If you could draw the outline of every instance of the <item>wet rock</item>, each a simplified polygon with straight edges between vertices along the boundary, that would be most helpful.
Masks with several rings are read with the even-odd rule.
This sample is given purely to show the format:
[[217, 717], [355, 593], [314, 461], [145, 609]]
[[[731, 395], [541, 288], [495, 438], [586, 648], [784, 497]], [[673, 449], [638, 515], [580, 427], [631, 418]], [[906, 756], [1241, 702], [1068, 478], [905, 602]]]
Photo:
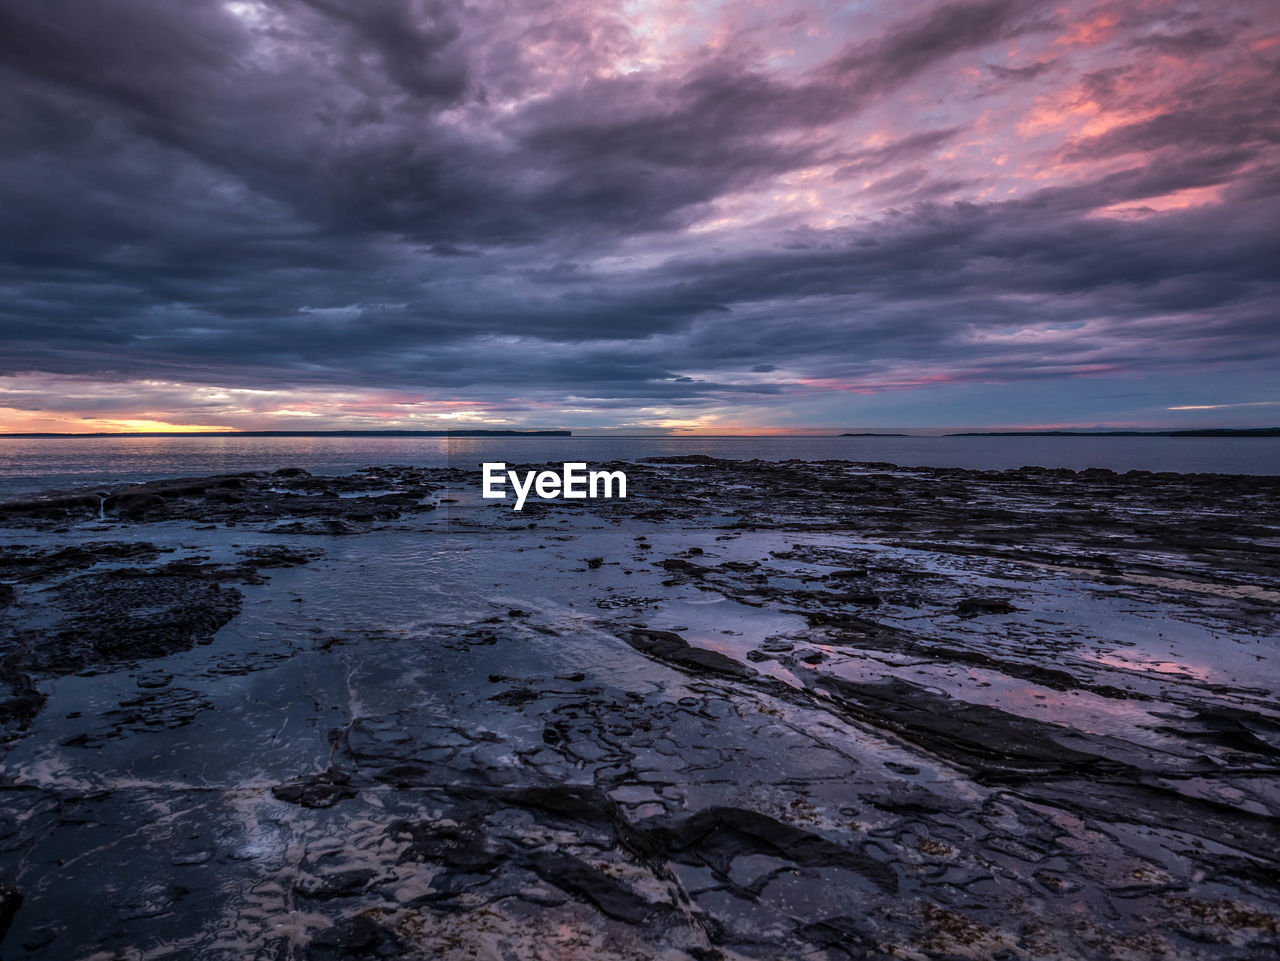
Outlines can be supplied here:
[[692, 577], [702, 577], [707, 573], [707, 569], [701, 565], [679, 558], [668, 558], [658, 562], [658, 566], [665, 570], [678, 573]]
[[350, 536], [363, 533], [363, 529], [345, 521], [337, 519], [325, 519], [313, 521], [296, 521], [280, 524], [272, 529], [281, 533], [328, 536]]
[[868, 637], [873, 637], [889, 633], [879, 623], [861, 616], [840, 611], [806, 611], [806, 619], [811, 627], [827, 627], [840, 631]]
[[795, 932], [797, 937], [817, 947], [837, 951], [839, 956], [860, 960], [867, 957], [868, 951], [875, 943], [867, 921], [863, 918], [842, 915], [830, 917], [800, 925]]
[[[544, 540], [506, 523], [411, 526], [465, 548], [529, 550], [533, 619], [517, 626], [499, 576], [441, 584], [475, 601], [472, 614], [425, 591], [411, 631], [378, 631], [315, 621], [340, 609], [364, 618], [366, 598], [292, 609], [272, 605], [314, 600], [317, 577], [244, 595], [270, 624], [253, 651], [202, 650], [165, 667], [182, 680], [155, 687], [135, 662], [167, 647], [145, 621], [181, 626], [184, 597], [205, 606], [207, 588], [266, 583], [262, 572], [317, 557], [296, 540], [260, 548], [265, 531], [346, 532], [371, 538], [331, 553], [335, 586], [411, 525], [375, 526], [410, 513], [431, 485], [473, 483], [469, 471], [402, 468], [323, 478], [263, 474], [186, 480], [112, 490], [164, 499], [123, 529], [173, 537], [173, 521], [185, 522], [183, 559], [156, 565], [156, 547], [91, 544], [67, 520], [93, 520], [100, 495], [87, 495], [77, 514], [0, 513], [18, 543], [0, 550], [0, 580], [16, 587], [16, 603], [0, 612], [0, 666], [12, 719], [33, 716], [43, 696], [91, 687], [107, 696], [22, 731], [15, 720], [0, 749], [58, 758], [56, 779], [24, 762], [21, 782], [0, 793], [0, 846], [46, 877], [25, 892], [51, 917], [66, 917], [60, 857], [119, 886], [108, 935], [57, 928], [59, 958], [145, 952], [207, 922], [205, 907], [261, 941], [263, 957], [420, 957], [508, 940], [512, 957], [563, 947], [602, 956], [803, 958], [1271, 957], [1280, 830], [1274, 781], [1280, 726], [1271, 715], [1278, 480], [1023, 470], [997, 473], [852, 464], [705, 461], [628, 466], [643, 497], [590, 505], [600, 519], [540, 505], [540, 529], [567, 546], [533, 553]], [[210, 799], [173, 760], [198, 734], [173, 730], [216, 702], [227, 715], [206, 729], [242, 753], [262, 744], [265, 770], [295, 750], [300, 771], [325, 744], [346, 770], [293, 779], [272, 791], [293, 806], [330, 807], [371, 783], [378, 789], [327, 814], [270, 804], [263, 838], [307, 855], [278, 893], [314, 935], [307, 948], [278, 937], [279, 909], [226, 900], [274, 869], [247, 843], [228, 856]], [[650, 525], [667, 562], [637, 567], [628, 585], [569, 572], [625, 549]], [[1146, 668], [1163, 617], [1178, 621], [1178, 639], [1209, 633], [1229, 641]], [[150, 865], [203, 881], [199, 911], [145, 872]], [[105, 598], [105, 632], [147, 641], [97, 654], [92, 611]], [[999, 590], [1036, 615], [976, 621]], [[222, 558], [229, 525], [247, 532], [235, 563], [185, 556], [196, 549]], [[273, 669], [243, 686], [257, 696], [226, 698], [226, 677]], [[54, 686], [48, 679], [81, 668], [108, 675]], [[255, 805], [260, 774], [228, 795]], [[682, 620], [699, 632], [618, 626]], [[715, 538], [717, 556], [705, 563], [688, 546]], [[656, 665], [599, 639], [603, 627]], [[1115, 630], [1099, 631], [1096, 610], [1118, 611]], [[102, 751], [59, 750], [66, 734]], [[132, 786], [142, 776], [179, 789]], [[767, 674], [748, 663], [773, 655]]]
[[166, 498], [160, 494], [148, 491], [138, 491], [118, 494], [107, 497], [102, 503], [102, 510], [112, 513], [116, 513], [131, 519], [140, 519], [164, 510], [168, 505]]
[[350, 776], [334, 768], [325, 771], [301, 777], [272, 788], [271, 792], [277, 799], [309, 808], [318, 809], [330, 808], [344, 800], [357, 797], [359, 792], [350, 782]]
[[646, 458], [641, 459], [643, 463], [677, 464], [690, 465], [714, 465], [725, 463], [723, 459], [701, 454], [693, 454], [691, 455], [677, 455]]
[[509, 706], [519, 707], [531, 702], [539, 700], [542, 696], [538, 691], [525, 687], [518, 687], [492, 696], [489, 700]]
[[[76, 575], [41, 593], [47, 622], [39, 629], [20, 621], [11, 625], [7, 640], [0, 635], [0, 642], [9, 648], [0, 665], [0, 680], [13, 686], [16, 678], [54, 677], [176, 653], [206, 642], [240, 610], [240, 591], [188, 576], [131, 568], [120, 569]], [[31, 693], [30, 683], [22, 682], [18, 695]]]
[[324, 556], [324, 551], [314, 549], [306, 550], [283, 545], [267, 545], [259, 547], [249, 548], [240, 552], [246, 560], [248, 565], [255, 569], [266, 568], [283, 568], [308, 564]]
[[176, 906], [190, 893], [190, 889], [182, 885], [166, 883], [156, 880], [147, 883], [136, 898], [122, 905], [121, 918], [126, 921], [155, 918], [172, 913]]
[[974, 597], [963, 599], [957, 604], [956, 612], [960, 617], [969, 618], [987, 614], [1007, 614], [1017, 610], [1007, 599]]
[[883, 602], [881, 597], [875, 594], [867, 593], [852, 592], [843, 594], [834, 594], [830, 596], [833, 601], [837, 602], [869, 607], [879, 607]]
[[867, 568], [847, 568], [829, 572], [824, 575], [825, 579], [832, 580], [855, 580], [865, 578], [868, 574]]
[[23, 897], [17, 888], [7, 885], [0, 885], [0, 942], [2, 942], [11, 925], [16, 914], [23, 902]]
[[365, 958], [372, 959], [404, 957], [407, 947], [401, 938], [389, 927], [379, 923], [371, 917], [363, 914], [341, 920], [331, 928], [315, 935], [306, 948], [305, 961], [340, 961], [351, 958]]
[[120, 737], [124, 732], [143, 733], [177, 729], [192, 723], [199, 714], [213, 707], [212, 702], [204, 694], [188, 688], [163, 686], [159, 689], [148, 690], [138, 696], [122, 700], [117, 708], [104, 712], [102, 718], [110, 725], [107, 733], [108, 737]]
[[1055, 894], [1068, 894], [1080, 890], [1081, 884], [1063, 876], [1059, 873], [1045, 870], [1041, 870], [1033, 874], [1037, 881]]
[[56, 519], [83, 515], [89, 512], [97, 513], [102, 502], [101, 497], [95, 494], [66, 494], [39, 498], [27, 498], [0, 503], [0, 516], [11, 518], [27, 518]]
[[72, 580], [56, 591], [60, 603], [70, 615], [67, 627], [44, 641], [50, 646], [41, 652], [39, 660], [46, 663], [51, 647], [63, 656], [84, 658], [85, 663], [159, 656], [183, 649], [210, 637], [239, 611], [242, 595], [236, 589], [174, 576], [127, 569], [99, 574], [88, 574]]
[[[88, 568], [101, 561], [129, 558], [151, 559], [161, 551], [149, 543], [110, 543], [85, 543], [73, 546], [51, 549], [30, 548], [25, 545], [6, 545], [0, 552], [0, 577], [11, 578], [20, 582], [39, 582], [72, 570]], [[54, 533], [66, 533], [66, 528], [59, 528]]]
[[427, 821], [419, 822], [396, 820], [388, 826], [386, 835], [407, 845], [399, 858], [399, 863], [412, 862], [432, 862], [467, 874], [490, 873], [498, 869], [507, 859], [506, 854], [479, 828], [470, 824], [439, 824]]
[[312, 900], [322, 901], [354, 897], [363, 892], [377, 876], [377, 872], [371, 869], [352, 869], [322, 875], [303, 878], [294, 885], [294, 890], [301, 895]]
[[582, 900], [591, 904], [607, 917], [635, 925], [647, 923], [654, 915], [669, 913], [672, 909], [670, 905], [650, 903], [609, 875], [568, 854], [558, 851], [540, 851], [530, 855], [525, 863], [541, 879]]
[[1230, 944], [1238, 940], [1239, 935], [1251, 930], [1272, 935], [1280, 934], [1280, 915], [1258, 909], [1227, 899], [1213, 900], [1183, 896], [1175, 900], [1181, 916], [1173, 922], [1180, 930], [1195, 941], [1206, 943]]
[[10, 697], [0, 697], [0, 726], [14, 726], [21, 730], [26, 729], [44, 706], [48, 697], [31, 686], [15, 685]]
[[1197, 707], [1191, 719], [1179, 719], [1179, 723], [1158, 726], [1156, 730], [1163, 733], [1242, 753], [1249, 753], [1272, 759], [1280, 757], [1280, 720], [1230, 706]]
[[950, 761], [973, 769], [980, 778], [997, 778], [1014, 774], [1047, 774], [1086, 770], [1096, 774], [1115, 773], [1124, 767], [1101, 756], [1068, 747], [1063, 742], [1066, 732], [1057, 726], [1011, 714], [992, 707], [960, 701], [897, 678], [874, 682], [857, 682], [824, 673], [811, 683], [829, 692], [834, 702], [854, 717], [866, 723], [889, 730]]
[[555, 821], [587, 826], [614, 841], [624, 836], [631, 842], [640, 837], [631, 828], [617, 803], [597, 788], [564, 785], [555, 787], [541, 786], [508, 789], [497, 795], [503, 804], [534, 812], [540, 817]]
[[891, 867], [863, 851], [842, 845], [755, 811], [731, 807], [713, 807], [699, 812], [672, 826], [652, 828], [649, 833], [650, 843], [676, 861], [705, 864], [722, 876], [728, 877], [734, 860], [745, 855], [764, 854], [801, 867], [838, 867], [859, 874], [883, 891], [896, 892], [899, 884], [897, 876]]
[[754, 673], [740, 662], [722, 653], [692, 646], [679, 635], [674, 632], [650, 629], [633, 629], [626, 639], [633, 648], [655, 659], [689, 670], [735, 677], [749, 676]]

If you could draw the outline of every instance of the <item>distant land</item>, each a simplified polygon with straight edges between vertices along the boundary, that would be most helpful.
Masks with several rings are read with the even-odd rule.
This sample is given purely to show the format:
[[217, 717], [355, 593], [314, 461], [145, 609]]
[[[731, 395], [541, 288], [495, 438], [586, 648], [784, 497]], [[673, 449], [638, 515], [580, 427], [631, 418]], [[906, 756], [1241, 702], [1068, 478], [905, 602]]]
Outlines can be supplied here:
[[889, 433], [867, 432], [848, 432], [837, 435], [843, 437], [903, 437], [916, 436], [904, 433]]
[[364, 437], [385, 436], [408, 437], [505, 437], [514, 436], [559, 437], [572, 436], [571, 430], [504, 430], [498, 429], [460, 430], [350, 430], [304, 431], [277, 430], [263, 431], [193, 431], [60, 433], [54, 432], [0, 433], [0, 438], [85, 438], [108, 437]]
[[962, 432], [943, 435], [953, 437], [1038, 436], [1098, 437], [1123, 436], [1209, 437], [1280, 437], [1280, 427], [1245, 429], [1217, 428], [1153, 431], [1124, 430], [1110, 431], [1072, 431], [1060, 430], [1038, 431], [1010, 431]]

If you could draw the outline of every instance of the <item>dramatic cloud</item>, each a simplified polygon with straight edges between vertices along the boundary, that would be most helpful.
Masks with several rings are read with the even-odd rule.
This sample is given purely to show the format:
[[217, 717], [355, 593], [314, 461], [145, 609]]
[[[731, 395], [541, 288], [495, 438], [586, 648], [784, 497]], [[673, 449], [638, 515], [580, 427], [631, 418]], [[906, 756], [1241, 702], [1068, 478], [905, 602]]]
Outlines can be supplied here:
[[7, 0], [0, 13], [0, 428], [88, 430], [162, 424], [254, 428], [487, 425], [705, 427], [729, 426], [1268, 422], [1280, 367], [1280, 7], [1269, 1], [898, 0], [863, 4], [543, 0], [511, 5], [430, 0]]

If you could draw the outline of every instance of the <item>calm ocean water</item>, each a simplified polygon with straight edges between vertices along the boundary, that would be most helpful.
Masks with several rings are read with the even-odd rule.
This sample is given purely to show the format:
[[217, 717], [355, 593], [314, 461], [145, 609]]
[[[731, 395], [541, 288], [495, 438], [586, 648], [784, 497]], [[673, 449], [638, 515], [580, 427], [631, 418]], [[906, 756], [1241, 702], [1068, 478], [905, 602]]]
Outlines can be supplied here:
[[0, 439], [0, 498], [44, 490], [299, 465], [315, 473], [346, 473], [369, 465], [474, 466], [486, 460], [512, 463], [573, 460], [590, 462], [697, 453], [730, 458], [885, 461], [904, 466], [945, 466], [978, 469], [1006, 469], [1024, 466], [1260, 474], [1280, 475], [1280, 438], [1058, 437], [617, 437], [583, 436], [562, 438], [238, 437]]

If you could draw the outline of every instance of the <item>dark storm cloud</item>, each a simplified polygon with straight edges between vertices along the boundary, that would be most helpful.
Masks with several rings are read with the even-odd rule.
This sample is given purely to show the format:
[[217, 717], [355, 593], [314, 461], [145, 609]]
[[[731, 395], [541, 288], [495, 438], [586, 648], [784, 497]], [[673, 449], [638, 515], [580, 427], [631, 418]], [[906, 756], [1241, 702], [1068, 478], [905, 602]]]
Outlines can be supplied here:
[[856, 46], [835, 61], [832, 68], [838, 72], [855, 71], [869, 82], [887, 85], [898, 83], [924, 70], [939, 60], [961, 52], [986, 46], [998, 40], [1010, 39], [1027, 30], [1045, 26], [1032, 19], [1045, 5], [1012, 0], [979, 0], [975, 2], [944, 3], [905, 23], [883, 38], [869, 44]]
[[998, 78], [1008, 80], [1030, 80], [1040, 76], [1052, 69], [1056, 61], [1050, 60], [1035, 63], [1022, 67], [1013, 68], [994, 64], [986, 65], [987, 69]]
[[681, 211], [769, 174], [810, 162], [817, 148], [813, 143], [777, 144], [761, 134], [831, 122], [854, 111], [862, 100], [967, 47], [989, 42], [1013, 29], [1018, 3], [951, 5], [932, 11], [877, 42], [859, 45], [807, 79], [776, 80], [748, 65], [722, 57], [679, 77], [595, 78], [532, 105], [479, 140], [440, 122], [439, 112], [483, 95], [483, 82], [468, 79], [467, 60], [501, 41], [501, 15], [476, 16], [463, 36], [459, 10], [407, 1], [282, 3], [271, 8], [284, 20], [250, 40], [220, 3], [198, 2], [180, 7], [137, 1], [109, 6], [58, 0], [8, 4], [0, 17], [3, 58], [19, 88], [11, 91], [24, 127], [60, 125], [79, 154], [59, 151], [73, 179], [155, 177], [176, 193], [192, 184], [162, 182], [174, 164], [195, 161], [210, 179], [225, 177], [313, 222], [334, 228], [396, 231], [448, 243], [525, 243], [546, 240], [549, 234], [595, 229], [634, 231], [679, 226]]
[[1151, 49], [1163, 53], [1181, 56], [1195, 56], [1205, 52], [1226, 46], [1229, 42], [1228, 38], [1214, 29], [1206, 27], [1198, 27], [1179, 33], [1157, 33], [1134, 41], [1133, 46], [1137, 49]]
[[355, 60], [365, 50], [375, 51], [388, 78], [408, 94], [420, 99], [453, 101], [467, 89], [467, 73], [463, 58], [454, 48], [461, 35], [461, 27], [454, 11], [445, 3], [432, 0], [422, 3], [407, 3], [402, 0], [367, 0], [359, 4], [335, 0], [303, 0], [307, 5], [335, 21], [352, 29], [347, 41]]
[[[432, 391], [511, 411], [524, 399], [616, 410], [772, 398], [816, 388], [898, 387], [896, 370], [912, 363], [951, 380], [1063, 376], [1083, 367], [1152, 367], [1272, 356], [1265, 329], [1275, 297], [1278, 70], [1254, 17], [1225, 17], [1211, 27], [1175, 17], [1125, 16], [1125, 3], [1064, 13], [1058, 5], [994, 0], [881, 8], [781, 68], [774, 34], [822, 36], [823, 17], [801, 6], [777, 24], [729, 18], [721, 40], [686, 49], [653, 47], [670, 11], [655, 4], [656, 28], [643, 30], [606, 4], [537, 2], [515, 9], [429, 0], [278, 0], [274, 2], [11, 0], [0, 9], [0, 372], [236, 387]], [[1143, 68], [1112, 52], [1070, 67], [1072, 45], [1109, 44], [1191, 64], [1151, 88]], [[1153, 199], [1196, 189], [1219, 192], [1180, 211]], [[1098, 129], [1053, 127], [1074, 115], [1116, 117]], [[1015, 88], [1036, 99], [1015, 110], [996, 100]], [[1201, 57], [1223, 57], [1224, 68], [1195, 68]], [[39, 407], [27, 394], [0, 406]], [[796, 202], [816, 182], [826, 194]]]
[[918, 160], [936, 150], [956, 135], [958, 129], [951, 128], [917, 133], [880, 147], [858, 150], [842, 158], [834, 176], [841, 178], [863, 175], [870, 171], [879, 170], [891, 165]]

